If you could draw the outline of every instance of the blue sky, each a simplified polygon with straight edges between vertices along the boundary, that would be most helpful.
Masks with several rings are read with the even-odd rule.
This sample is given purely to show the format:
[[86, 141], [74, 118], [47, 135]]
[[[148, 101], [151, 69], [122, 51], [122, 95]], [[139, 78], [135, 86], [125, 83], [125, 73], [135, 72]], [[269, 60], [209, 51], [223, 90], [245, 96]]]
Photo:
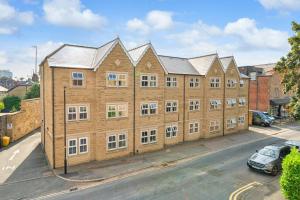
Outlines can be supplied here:
[[151, 41], [159, 54], [189, 57], [216, 52], [221, 56], [234, 55], [239, 65], [255, 64], [275, 62], [290, 49], [286, 40], [292, 33], [290, 29], [290, 22], [300, 20], [300, 0], [229, 0], [225, 1], [215, 0], [129, 0], [125, 1], [109, 0], [6, 0], [0, 0], [0, 69], [10, 69], [17, 76], [25, 77], [32, 72], [34, 65], [34, 53], [33, 44], [38, 46], [38, 61], [63, 43], [72, 43], [91, 46], [98, 46], [114, 38], [118, 35], [128, 49], [147, 42]]

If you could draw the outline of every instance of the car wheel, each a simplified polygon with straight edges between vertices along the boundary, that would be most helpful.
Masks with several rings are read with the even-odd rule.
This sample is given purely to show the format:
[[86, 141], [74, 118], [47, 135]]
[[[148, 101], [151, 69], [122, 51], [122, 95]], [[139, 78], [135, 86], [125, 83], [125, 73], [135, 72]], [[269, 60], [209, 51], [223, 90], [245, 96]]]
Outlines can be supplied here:
[[260, 125], [264, 127], [265, 127], [265, 123], [262, 122]]
[[271, 173], [274, 177], [275, 176], [278, 174], [278, 167], [276, 166], [275, 165], [272, 169]]

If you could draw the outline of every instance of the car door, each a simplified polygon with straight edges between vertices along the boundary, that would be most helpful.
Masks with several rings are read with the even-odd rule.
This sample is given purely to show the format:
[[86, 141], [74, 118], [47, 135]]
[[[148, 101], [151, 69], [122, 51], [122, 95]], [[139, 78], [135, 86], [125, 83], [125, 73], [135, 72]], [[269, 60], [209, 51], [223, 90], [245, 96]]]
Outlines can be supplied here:
[[280, 167], [281, 169], [281, 165], [284, 158], [289, 154], [291, 150], [290, 147], [289, 148], [288, 146], [283, 148], [280, 150], [279, 157], [280, 163]]

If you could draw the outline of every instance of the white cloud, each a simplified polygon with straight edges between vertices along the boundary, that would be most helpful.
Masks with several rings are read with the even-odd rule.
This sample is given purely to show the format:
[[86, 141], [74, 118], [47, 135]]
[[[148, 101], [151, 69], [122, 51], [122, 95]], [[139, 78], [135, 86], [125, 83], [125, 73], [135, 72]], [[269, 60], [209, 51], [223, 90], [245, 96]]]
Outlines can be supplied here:
[[34, 21], [34, 17], [33, 12], [29, 11], [23, 11], [25, 12], [19, 11], [17, 10], [6, 1], [4, 0], [0, 0], [0, 34], [11, 34], [15, 33], [18, 29], [19, 26], [25, 25], [29, 25], [33, 24]]
[[[35, 67], [35, 49], [30, 46], [31, 47], [21, 47], [17, 49], [11, 50], [7, 50], [1, 57], [1, 50], [0, 53], [0, 62], [1, 68], [10, 69], [14, 74], [14, 76], [22, 77], [26, 77], [26, 75], [31, 75]], [[38, 64], [49, 54], [63, 44], [59, 42], [48, 41], [48, 42], [37, 44], [38, 48]], [[1, 65], [1, 61], [2, 59], [2, 63]]]
[[162, 30], [167, 29], [171, 27], [172, 27], [173, 23], [172, 15], [174, 15], [171, 12], [155, 10], [154, 10], [152, 11], [151, 11], [147, 14], [146, 21], [149, 25], [150, 27], [155, 29], [158, 30]]
[[259, 0], [259, 1], [263, 7], [269, 10], [275, 9], [273, 10], [278, 10], [285, 11], [283, 10], [289, 11], [293, 11], [300, 10], [300, 1], [298, 0]]
[[98, 14], [95, 13], [89, 9], [85, 8], [79, 0], [46, 0], [43, 6], [44, 14], [45, 12], [45, 17], [48, 22], [52, 24], [61, 26], [74, 27], [90, 29], [94, 28], [97, 29], [102, 28], [105, 23], [106, 23], [106, 19]]
[[165, 30], [169, 29], [173, 26], [174, 22], [172, 16], [173, 16], [172, 12], [156, 10], [151, 10], [153, 11], [148, 12], [145, 19], [143, 20], [136, 18], [130, 19], [127, 23], [127, 29], [131, 31], [137, 31], [143, 34], [146, 34], [152, 31], [157, 30]]
[[224, 32], [229, 35], [233, 35], [239, 37], [247, 46], [257, 48], [268, 49], [266, 48], [275, 49], [282, 49], [287, 47], [287, 45], [288, 33], [286, 32], [276, 30], [268, 28], [257, 28], [255, 20], [247, 18], [241, 18], [234, 22], [232, 22], [228, 23], [225, 27]]

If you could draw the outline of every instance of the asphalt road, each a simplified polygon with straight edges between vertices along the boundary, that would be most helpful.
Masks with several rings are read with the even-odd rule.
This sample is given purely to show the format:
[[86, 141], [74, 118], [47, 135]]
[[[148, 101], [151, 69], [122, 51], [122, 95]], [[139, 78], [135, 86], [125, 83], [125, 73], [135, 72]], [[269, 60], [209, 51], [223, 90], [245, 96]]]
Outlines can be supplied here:
[[51, 199], [87, 199], [91, 200], [108, 199], [154, 199], [189, 200], [196, 199], [211, 200], [223, 200], [228, 199], [231, 193], [243, 186], [255, 181], [261, 183], [261, 186], [255, 186], [239, 195], [240, 199], [252, 199], [258, 200], [266, 198], [280, 189], [278, 182], [279, 176], [274, 177], [253, 171], [247, 168], [246, 163], [248, 157], [258, 149], [270, 144], [284, 141], [279, 138], [269, 138], [264, 140], [252, 143], [238, 147], [234, 147], [223, 151], [211, 154], [201, 158], [174, 166], [134, 176], [106, 184], [95, 186], [87, 189], [70, 192], [48, 198]]

